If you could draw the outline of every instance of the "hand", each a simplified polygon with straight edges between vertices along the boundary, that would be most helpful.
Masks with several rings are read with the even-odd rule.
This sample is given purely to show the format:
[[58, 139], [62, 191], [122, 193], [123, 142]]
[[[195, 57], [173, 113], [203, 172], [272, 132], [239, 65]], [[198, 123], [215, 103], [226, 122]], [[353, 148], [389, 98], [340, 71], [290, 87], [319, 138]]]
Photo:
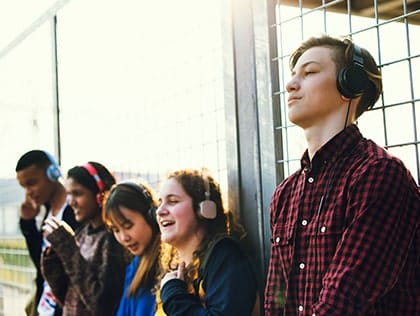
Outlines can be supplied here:
[[184, 274], [185, 266], [185, 262], [181, 262], [178, 266], [178, 269], [174, 271], [169, 272], [165, 275], [161, 281], [160, 286], [161, 290], [163, 287], [169, 280], [176, 279], [184, 280]]
[[25, 220], [30, 220], [35, 218], [40, 212], [40, 206], [35, 203], [28, 195], [25, 195], [25, 199], [23, 203], [21, 204], [20, 209], [20, 217]]
[[75, 233], [74, 232], [72, 228], [64, 221], [59, 221], [54, 217], [50, 217], [45, 220], [42, 228], [44, 233], [45, 238], [46, 237], [55, 230], [59, 228], [59, 227], [63, 227], [70, 235], [74, 236]]

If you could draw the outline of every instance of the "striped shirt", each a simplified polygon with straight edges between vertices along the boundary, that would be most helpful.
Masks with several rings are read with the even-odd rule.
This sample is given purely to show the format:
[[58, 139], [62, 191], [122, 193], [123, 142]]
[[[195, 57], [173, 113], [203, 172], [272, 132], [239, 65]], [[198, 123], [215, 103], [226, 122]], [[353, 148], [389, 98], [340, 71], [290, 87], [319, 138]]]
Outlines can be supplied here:
[[271, 255], [266, 283], [264, 308], [266, 316], [291, 315], [326, 315], [330, 316], [361, 315], [420, 315], [419, 220], [420, 206], [420, 193], [418, 185], [401, 161], [373, 142], [362, 137], [357, 125], [351, 125], [333, 138], [320, 149], [310, 162], [307, 150], [301, 160], [301, 168], [278, 186], [273, 195], [270, 208], [271, 240]]

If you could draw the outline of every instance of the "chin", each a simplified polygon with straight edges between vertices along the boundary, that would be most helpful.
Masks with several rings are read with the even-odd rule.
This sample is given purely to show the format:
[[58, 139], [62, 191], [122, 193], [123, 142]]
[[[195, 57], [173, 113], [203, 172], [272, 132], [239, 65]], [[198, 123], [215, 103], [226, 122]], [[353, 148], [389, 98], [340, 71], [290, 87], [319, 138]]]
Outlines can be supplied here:
[[288, 118], [291, 123], [292, 123], [296, 125], [298, 120], [295, 118], [297, 118], [295, 114], [295, 116], [291, 113], [289, 111]]
[[161, 235], [161, 239], [163, 243], [164, 242], [168, 244], [172, 244], [173, 239], [174, 240], [172, 236], [165, 235]]

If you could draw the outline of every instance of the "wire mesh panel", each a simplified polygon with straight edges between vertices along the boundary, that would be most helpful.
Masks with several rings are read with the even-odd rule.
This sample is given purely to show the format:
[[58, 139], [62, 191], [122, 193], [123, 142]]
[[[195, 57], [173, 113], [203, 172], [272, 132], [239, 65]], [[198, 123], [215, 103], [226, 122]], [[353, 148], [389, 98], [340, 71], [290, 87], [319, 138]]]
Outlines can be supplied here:
[[418, 87], [420, 62], [420, 43], [415, 39], [420, 37], [420, 3], [405, 0], [383, 1], [291, 1], [278, 0], [276, 4], [276, 23], [270, 27], [276, 30], [278, 56], [273, 56], [273, 63], [277, 64], [280, 87], [274, 94], [278, 97], [280, 110], [276, 119], [275, 132], [280, 134], [283, 140], [278, 151], [277, 167], [283, 169], [286, 176], [298, 168], [301, 155], [305, 147], [301, 130], [292, 124], [287, 118], [287, 107], [285, 86], [290, 77], [288, 61], [291, 52], [305, 39], [322, 34], [352, 37], [355, 42], [371, 52], [381, 69], [383, 77], [384, 92], [373, 108], [359, 119], [358, 124], [363, 134], [375, 141], [403, 160], [415, 178], [420, 179], [419, 130], [420, 123], [419, 104], [420, 91]]
[[19, 237], [8, 239], [2, 239], [0, 245], [0, 315], [11, 316], [24, 314], [23, 309], [27, 302], [32, 291], [32, 286], [36, 273], [23, 240]]
[[[102, 162], [111, 169], [127, 176], [140, 175], [156, 187], [164, 174], [169, 170], [181, 167], [208, 167], [226, 188], [225, 142], [223, 100], [223, 74], [221, 52], [220, 1], [167, 1], [156, 3], [148, 1], [127, 1], [123, 2], [83, 1], [72, 0], [58, 15], [60, 98], [62, 125], [62, 150], [65, 169], [78, 162], [86, 160], [96, 160]], [[84, 48], [76, 51], [75, 46]], [[77, 129], [73, 126], [77, 120]]]
[[[63, 174], [71, 167], [90, 161], [101, 162], [116, 174], [119, 180], [130, 178], [143, 178], [156, 188], [167, 171], [178, 168], [195, 168], [208, 167], [223, 189], [227, 189], [226, 144], [223, 94], [223, 80], [220, 8], [221, 1], [188, 0], [174, 1], [154, 1], [138, 0], [116, 1], [83, 0], [59, 1], [48, 0], [50, 5], [58, 4], [57, 20], [53, 20], [56, 10], [41, 10], [27, 20], [22, 28], [16, 31], [8, 27], [12, 44], [4, 51], [0, 45], [0, 80], [3, 88], [0, 94], [0, 111], [2, 122], [1, 145], [8, 150], [1, 158], [0, 177], [15, 181], [14, 166], [20, 155], [33, 148], [47, 149], [56, 155], [54, 148], [59, 147]], [[6, 296], [5, 286], [12, 287], [1, 277], [0, 307], [12, 304], [18, 309], [17, 315], [21, 315], [24, 304], [14, 304], [10, 294]], [[14, 234], [20, 237], [18, 227], [18, 206], [22, 198], [21, 194], [15, 194], [9, 208], [15, 216], [10, 218]], [[4, 270], [22, 269], [13, 262], [2, 266]], [[5, 185], [0, 187], [2, 197], [9, 192]], [[16, 292], [10, 292], [14, 299], [25, 297]], [[3, 238], [10, 233], [3, 230], [0, 234]], [[32, 280], [28, 280], [26, 286], [33, 286]], [[7, 212], [0, 209], [0, 218]], [[55, 120], [59, 113], [59, 127]], [[19, 187], [14, 193], [23, 193]]]

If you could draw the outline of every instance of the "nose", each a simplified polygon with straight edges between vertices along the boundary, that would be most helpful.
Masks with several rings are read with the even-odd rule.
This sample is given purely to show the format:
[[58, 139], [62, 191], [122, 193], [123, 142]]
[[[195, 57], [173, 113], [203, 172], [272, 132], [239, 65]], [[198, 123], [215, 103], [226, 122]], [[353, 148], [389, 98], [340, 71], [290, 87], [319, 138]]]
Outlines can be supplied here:
[[122, 241], [126, 242], [130, 240], [130, 238], [129, 234], [127, 234], [124, 230], [120, 230], [119, 232], [118, 230], [117, 236], [118, 234], [118, 239]]
[[168, 212], [166, 208], [164, 203], [162, 203], [158, 208], [156, 211], [156, 215], [161, 216], [162, 216], [168, 213]]
[[75, 199], [72, 194], [68, 194], [67, 197], [67, 202], [70, 206], [74, 206], [75, 204]]
[[29, 186], [24, 188], [25, 194], [27, 196], [31, 197], [34, 191], [32, 187]]
[[296, 76], [292, 76], [290, 80], [287, 82], [286, 87], [287, 92], [289, 92], [297, 90], [299, 86], [298, 80], [297, 80]]

